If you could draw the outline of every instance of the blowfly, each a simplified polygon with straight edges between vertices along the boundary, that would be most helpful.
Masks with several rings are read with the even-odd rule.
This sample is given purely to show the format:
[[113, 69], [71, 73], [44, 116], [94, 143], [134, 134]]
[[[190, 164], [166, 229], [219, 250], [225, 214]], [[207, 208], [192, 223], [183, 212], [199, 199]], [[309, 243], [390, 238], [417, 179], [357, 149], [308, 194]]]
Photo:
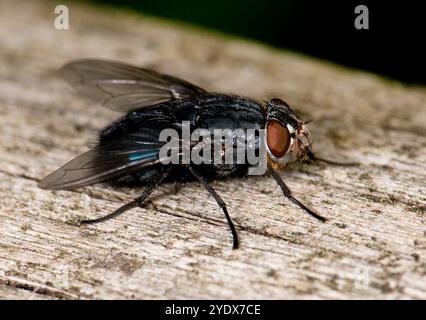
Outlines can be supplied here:
[[[103, 60], [83, 59], [66, 64], [61, 70], [63, 77], [82, 95], [100, 103], [107, 108], [124, 113], [123, 117], [100, 131], [97, 144], [90, 150], [78, 156], [44, 178], [38, 185], [41, 189], [58, 190], [69, 190], [99, 183], [110, 183], [115, 185], [143, 185], [145, 189], [141, 196], [120, 207], [113, 212], [96, 219], [78, 220], [79, 224], [90, 224], [100, 222], [117, 216], [135, 207], [141, 207], [149, 195], [164, 181], [177, 181], [197, 180], [213, 197], [223, 212], [233, 236], [233, 249], [238, 248], [239, 242], [236, 230], [223, 200], [210, 184], [212, 180], [235, 176], [245, 176], [254, 165], [246, 161], [234, 161], [222, 163], [211, 159], [200, 163], [192, 160], [183, 161], [183, 143], [177, 149], [178, 161], [167, 163], [161, 160], [161, 149], [171, 141], [161, 139], [161, 132], [169, 128], [178, 132], [177, 140], [183, 141], [183, 123], [189, 124], [190, 132], [201, 129], [212, 138], [216, 129], [264, 130], [264, 135], [255, 134], [255, 143], [250, 145], [259, 153], [262, 143], [265, 147], [265, 172], [276, 180], [284, 196], [315, 218], [324, 222], [326, 219], [305, 206], [295, 197], [279, 175], [278, 170], [295, 161], [306, 159], [333, 162], [315, 157], [312, 151], [309, 132], [306, 125], [296, 113], [282, 100], [277, 98], [261, 103], [239, 96], [209, 92], [186, 81], [148, 69], [133, 66], [118, 62]], [[231, 149], [235, 149], [240, 140], [231, 135]], [[194, 140], [186, 145], [189, 152], [196, 149]], [[210, 147], [214, 139], [205, 139], [202, 146]], [[211, 151], [207, 151], [203, 156], [209, 156]], [[219, 158], [225, 154], [219, 151]]]

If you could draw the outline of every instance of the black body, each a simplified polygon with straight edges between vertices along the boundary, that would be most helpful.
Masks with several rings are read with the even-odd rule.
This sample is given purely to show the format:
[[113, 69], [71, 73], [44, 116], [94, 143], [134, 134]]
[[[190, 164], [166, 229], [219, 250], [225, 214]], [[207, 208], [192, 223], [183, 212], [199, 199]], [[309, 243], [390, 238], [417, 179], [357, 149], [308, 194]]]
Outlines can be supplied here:
[[[136, 144], [150, 142], [159, 148], [163, 145], [157, 141], [162, 129], [173, 128], [180, 133], [182, 121], [190, 121], [191, 132], [199, 128], [210, 130], [212, 137], [214, 129], [259, 129], [264, 128], [265, 118], [261, 106], [253, 101], [235, 96], [216, 94], [203, 94], [199, 98], [180, 101], [167, 102], [131, 112], [101, 131], [99, 138], [99, 147], [106, 152], [114, 148], [124, 148], [119, 144], [131, 138]], [[169, 175], [167, 180], [192, 180], [193, 177], [184, 166], [171, 164], [165, 165], [161, 163], [152, 163], [152, 165], [144, 167], [142, 171], [124, 175], [112, 180], [111, 183], [122, 185], [128, 184], [132, 185], [139, 184], [143, 185], [157, 177], [161, 171], [167, 171]], [[218, 179], [233, 176], [242, 176], [246, 174], [249, 164], [191, 164], [204, 176], [210, 179]], [[152, 147], [145, 152], [152, 152]]]
[[[213, 179], [245, 175], [249, 167], [248, 163], [238, 164], [198, 164], [191, 163], [165, 165], [159, 158], [159, 151], [166, 144], [159, 139], [162, 129], [174, 129], [178, 132], [182, 130], [182, 121], [189, 121], [191, 132], [196, 129], [206, 129], [212, 134], [215, 129], [265, 129], [271, 122], [271, 151], [268, 145], [268, 172], [277, 182], [285, 196], [305, 211], [321, 221], [326, 220], [306, 207], [296, 199], [274, 168], [282, 166], [306, 156], [313, 160], [322, 160], [315, 157], [310, 147], [309, 132], [304, 124], [285, 102], [276, 98], [269, 101], [265, 108], [254, 101], [236, 96], [210, 93], [186, 81], [150, 70], [112, 61], [94, 60], [79, 60], [65, 65], [61, 70], [63, 77], [84, 96], [99, 102], [104, 106], [113, 110], [126, 113], [126, 115], [100, 132], [98, 144], [93, 148], [72, 160], [46, 177], [38, 184], [39, 188], [54, 190], [69, 190], [102, 182], [106, 182], [121, 185], [138, 184], [147, 186], [142, 195], [111, 213], [100, 218], [88, 220], [78, 220], [79, 224], [95, 223], [109, 219], [137, 206], [142, 206], [144, 201], [160, 183], [166, 180], [186, 180], [190, 178], [198, 180], [213, 197], [223, 211], [233, 235], [233, 248], [237, 248], [239, 244], [237, 233], [223, 201], [208, 182]], [[283, 146], [284, 137], [289, 142], [284, 157], [273, 153]], [[254, 145], [255, 150], [261, 142], [259, 138]]]

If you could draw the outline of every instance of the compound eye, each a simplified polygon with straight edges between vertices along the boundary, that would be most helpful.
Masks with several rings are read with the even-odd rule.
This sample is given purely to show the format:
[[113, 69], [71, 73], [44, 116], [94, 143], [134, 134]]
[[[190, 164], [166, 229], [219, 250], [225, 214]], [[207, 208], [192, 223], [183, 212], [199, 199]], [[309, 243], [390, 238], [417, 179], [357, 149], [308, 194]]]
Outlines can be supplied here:
[[275, 157], [280, 158], [284, 156], [288, 150], [290, 145], [291, 139], [290, 133], [286, 126], [284, 126], [279, 122], [274, 120], [270, 120], [267, 125], [267, 141], [268, 147], [270, 151]]

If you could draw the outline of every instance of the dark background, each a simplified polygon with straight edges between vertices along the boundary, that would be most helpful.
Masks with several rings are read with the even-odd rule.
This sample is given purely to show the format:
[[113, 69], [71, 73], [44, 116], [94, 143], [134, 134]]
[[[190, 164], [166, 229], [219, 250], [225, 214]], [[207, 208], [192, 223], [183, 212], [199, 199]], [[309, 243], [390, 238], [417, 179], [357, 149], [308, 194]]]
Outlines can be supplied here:
[[[426, 40], [426, 12], [421, 5], [421, 1], [389, 1], [385, 2], [373, 1], [353, 1], [342, 0], [338, 1], [304, 0], [270, 0], [264, 1], [256, 0], [168, 0], [144, 0], [140, 1], [126, 0], [111, 0], [105, 1], [91, 0], [95, 2], [127, 7], [153, 15], [169, 18], [261, 41], [280, 48], [288, 49], [353, 67], [363, 69], [408, 83], [419, 84], [426, 84], [426, 52], [423, 44]], [[357, 30], [354, 26], [356, 15], [354, 11], [356, 6], [362, 4], [369, 8], [369, 30]]]

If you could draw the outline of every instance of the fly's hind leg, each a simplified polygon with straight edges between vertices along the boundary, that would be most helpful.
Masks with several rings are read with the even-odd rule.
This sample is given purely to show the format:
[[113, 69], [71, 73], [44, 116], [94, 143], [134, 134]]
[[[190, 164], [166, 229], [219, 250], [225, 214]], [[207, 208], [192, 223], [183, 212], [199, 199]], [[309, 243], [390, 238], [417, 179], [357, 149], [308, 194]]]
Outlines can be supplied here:
[[127, 211], [136, 207], [141, 207], [143, 203], [146, 199], [158, 186], [167, 175], [166, 173], [161, 173], [144, 191], [141, 196], [135, 199], [120, 207], [111, 213], [102, 217], [94, 219], [77, 220], [74, 224], [92, 224], [102, 222], [113, 218]]
[[223, 211], [233, 236], [233, 249], [237, 249], [239, 246], [238, 234], [237, 233], [234, 225], [231, 219], [227, 210], [226, 205], [225, 203], [212, 187], [211, 187], [202, 175], [196, 170], [192, 167], [190, 165], [189, 169], [192, 174], [204, 187], [214, 198], [219, 206]]

